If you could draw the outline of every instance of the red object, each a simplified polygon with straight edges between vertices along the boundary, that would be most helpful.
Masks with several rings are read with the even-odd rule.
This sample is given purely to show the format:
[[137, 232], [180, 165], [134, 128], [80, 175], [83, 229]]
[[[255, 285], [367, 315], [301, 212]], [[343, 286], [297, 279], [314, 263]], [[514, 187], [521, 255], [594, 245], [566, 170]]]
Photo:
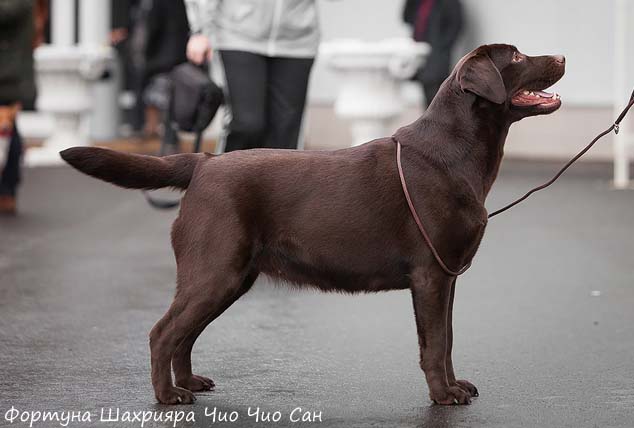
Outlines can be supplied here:
[[416, 41], [424, 41], [423, 38], [428, 26], [429, 20], [433, 7], [435, 3], [435, 0], [422, 0], [422, 1], [417, 11], [417, 15], [415, 25], [414, 37]]

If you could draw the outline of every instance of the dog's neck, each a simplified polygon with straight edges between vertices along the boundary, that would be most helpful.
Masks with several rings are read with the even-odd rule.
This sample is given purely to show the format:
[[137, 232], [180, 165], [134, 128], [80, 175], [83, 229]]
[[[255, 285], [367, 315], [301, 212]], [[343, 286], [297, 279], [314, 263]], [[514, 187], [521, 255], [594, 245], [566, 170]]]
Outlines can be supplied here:
[[[463, 176], [483, 203], [497, 176], [503, 155], [504, 144], [510, 127], [510, 121], [500, 119], [500, 110], [476, 97], [448, 93], [457, 89], [445, 85], [423, 115], [413, 123], [398, 130], [394, 136], [405, 146], [416, 151], [430, 161], [452, 169], [452, 174], [459, 174]], [[474, 118], [470, 121], [464, 121], [465, 117]], [[478, 108], [478, 117], [472, 112]]]

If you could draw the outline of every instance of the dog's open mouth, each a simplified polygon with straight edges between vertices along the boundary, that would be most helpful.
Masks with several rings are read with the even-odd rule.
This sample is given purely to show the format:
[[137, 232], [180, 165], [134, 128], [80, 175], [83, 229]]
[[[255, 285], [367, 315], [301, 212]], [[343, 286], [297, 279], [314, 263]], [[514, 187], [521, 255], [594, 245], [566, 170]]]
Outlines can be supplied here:
[[533, 91], [525, 89], [521, 89], [512, 99], [511, 102], [515, 107], [541, 107], [548, 108], [557, 106], [557, 107], [561, 105], [561, 98], [559, 94], [555, 93], [551, 93], [544, 91]]

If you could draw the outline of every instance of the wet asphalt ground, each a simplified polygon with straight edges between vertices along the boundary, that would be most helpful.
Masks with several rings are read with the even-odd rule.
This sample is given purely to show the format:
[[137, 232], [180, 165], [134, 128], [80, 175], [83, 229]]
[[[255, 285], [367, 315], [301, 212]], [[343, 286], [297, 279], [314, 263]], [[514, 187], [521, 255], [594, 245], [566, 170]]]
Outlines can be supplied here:
[[[634, 427], [634, 192], [610, 190], [608, 166], [579, 165], [550, 190], [534, 197], [529, 202], [492, 221], [472, 269], [459, 279], [454, 314], [455, 347], [454, 359], [458, 375], [475, 383], [482, 394], [469, 406], [440, 407], [431, 404], [418, 362], [417, 341], [409, 293], [404, 292], [351, 296], [292, 290], [263, 280], [208, 328], [194, 347], [194, 372], [214, 378], [217, 390], [200, 395], [194, 406], [179, 406], [178, 410], [194, 412], [195, 423], [178, 422], [177, 426], [469, 427]], [[156, 405], [150, 383], [147, 333], [168, 307], [174, 290], [175, 266], [169, 243], [169, 228], [175, 213], [150, 210], [139, 192], [120, 190], [62, 167], [26, 170], [20, 218], [0, 218], [0, 425], [29, 426], [29, 422], [7, 421], [7, 411], [91, 411], [91, 423], [71, 422], [69, 426], [141, 427], [141, 422], [100, 422], [100, 409], [166, 412], [174, 409]], [[506, 163], [487, 205], [494, 209], [547, 178], [558, 168], [555, 164]], [[281, 413], [279, 423], [256, 423], [248, 408]], [[205, 409], [239, 414], [235, 423], [221, 423], [205, 416]], [[291, 412], [299, 406], [303, 409], [292, 416], [321, 415], [321, 422], [290, 423]], [[173, 426], [172, 421], [145, 423], [145, 426]], [[33, 426], [56, 427], [58, 422], [35, 422]]]

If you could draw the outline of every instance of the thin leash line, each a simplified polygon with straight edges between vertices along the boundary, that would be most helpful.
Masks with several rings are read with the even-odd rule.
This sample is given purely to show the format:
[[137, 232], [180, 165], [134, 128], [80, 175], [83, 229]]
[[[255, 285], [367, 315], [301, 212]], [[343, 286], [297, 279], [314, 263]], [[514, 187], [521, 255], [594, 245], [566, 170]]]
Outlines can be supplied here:
[[562, 176], [567, 169], [571, 167], [574, 163], [592, 148], [599, 140], [613, 131], [618, 134], [620, 128], [620, 124], [634, 104], [634, 91], [633, 91], [628, 104], [619, 116], [617, 120], [607, 129], [598, 135], [583, 149], [560, 169], [556, 175], [552, 179], [545, 183], [532, 189], [520, 198], [501, 208], [488, 215], [488, 218], [491, 218], [506, 211], [524, 201], [534, 193], [550, 186]]
[[459, 276], [468, 270], [471, 265], [471, 261], [466, 265], [457, 271], [453, 271], [447, 267], [433, 244], [431, 239], [421, 221], [414, 206], [409, 193], [404, 175], [401, 162], [401, 144], [393, 137], [397, 144], [397, 163], [401, 185], [411, 213], [417, 225], [419, 230], [440, 267], [450, 276]]
[[[634, 91], [633, 91], [628, 104], [610, 127], [598, 135], [585, 147], [559, 170], [555, 176], [547, 182], [532, 189], [523, 196], [488, 215], [488, 219], [506, 211], [522, 202], [528, 198], [533, 194], [548, 187], [557, 181], [563, 174], [570, 167], [580, 158], [586, 153], [601, 139], [613, 131], [618, 134], [622, 120], [626, 117], [630, 110], [634, 105]], [[440, 267], [450, 276], [456, 277], [466, 272], [471, 266], [471, 261], [467, 264], [457, 271], [453, 271], [447, 267], [433, 244], [431, 239], [417, 213], [410, 196], [404, 175], [401, 160], [401, 145], [394, 135], [391, 139], [397, 143], [397, 166], [401, 185], [411, 213], [426, 243]]]

